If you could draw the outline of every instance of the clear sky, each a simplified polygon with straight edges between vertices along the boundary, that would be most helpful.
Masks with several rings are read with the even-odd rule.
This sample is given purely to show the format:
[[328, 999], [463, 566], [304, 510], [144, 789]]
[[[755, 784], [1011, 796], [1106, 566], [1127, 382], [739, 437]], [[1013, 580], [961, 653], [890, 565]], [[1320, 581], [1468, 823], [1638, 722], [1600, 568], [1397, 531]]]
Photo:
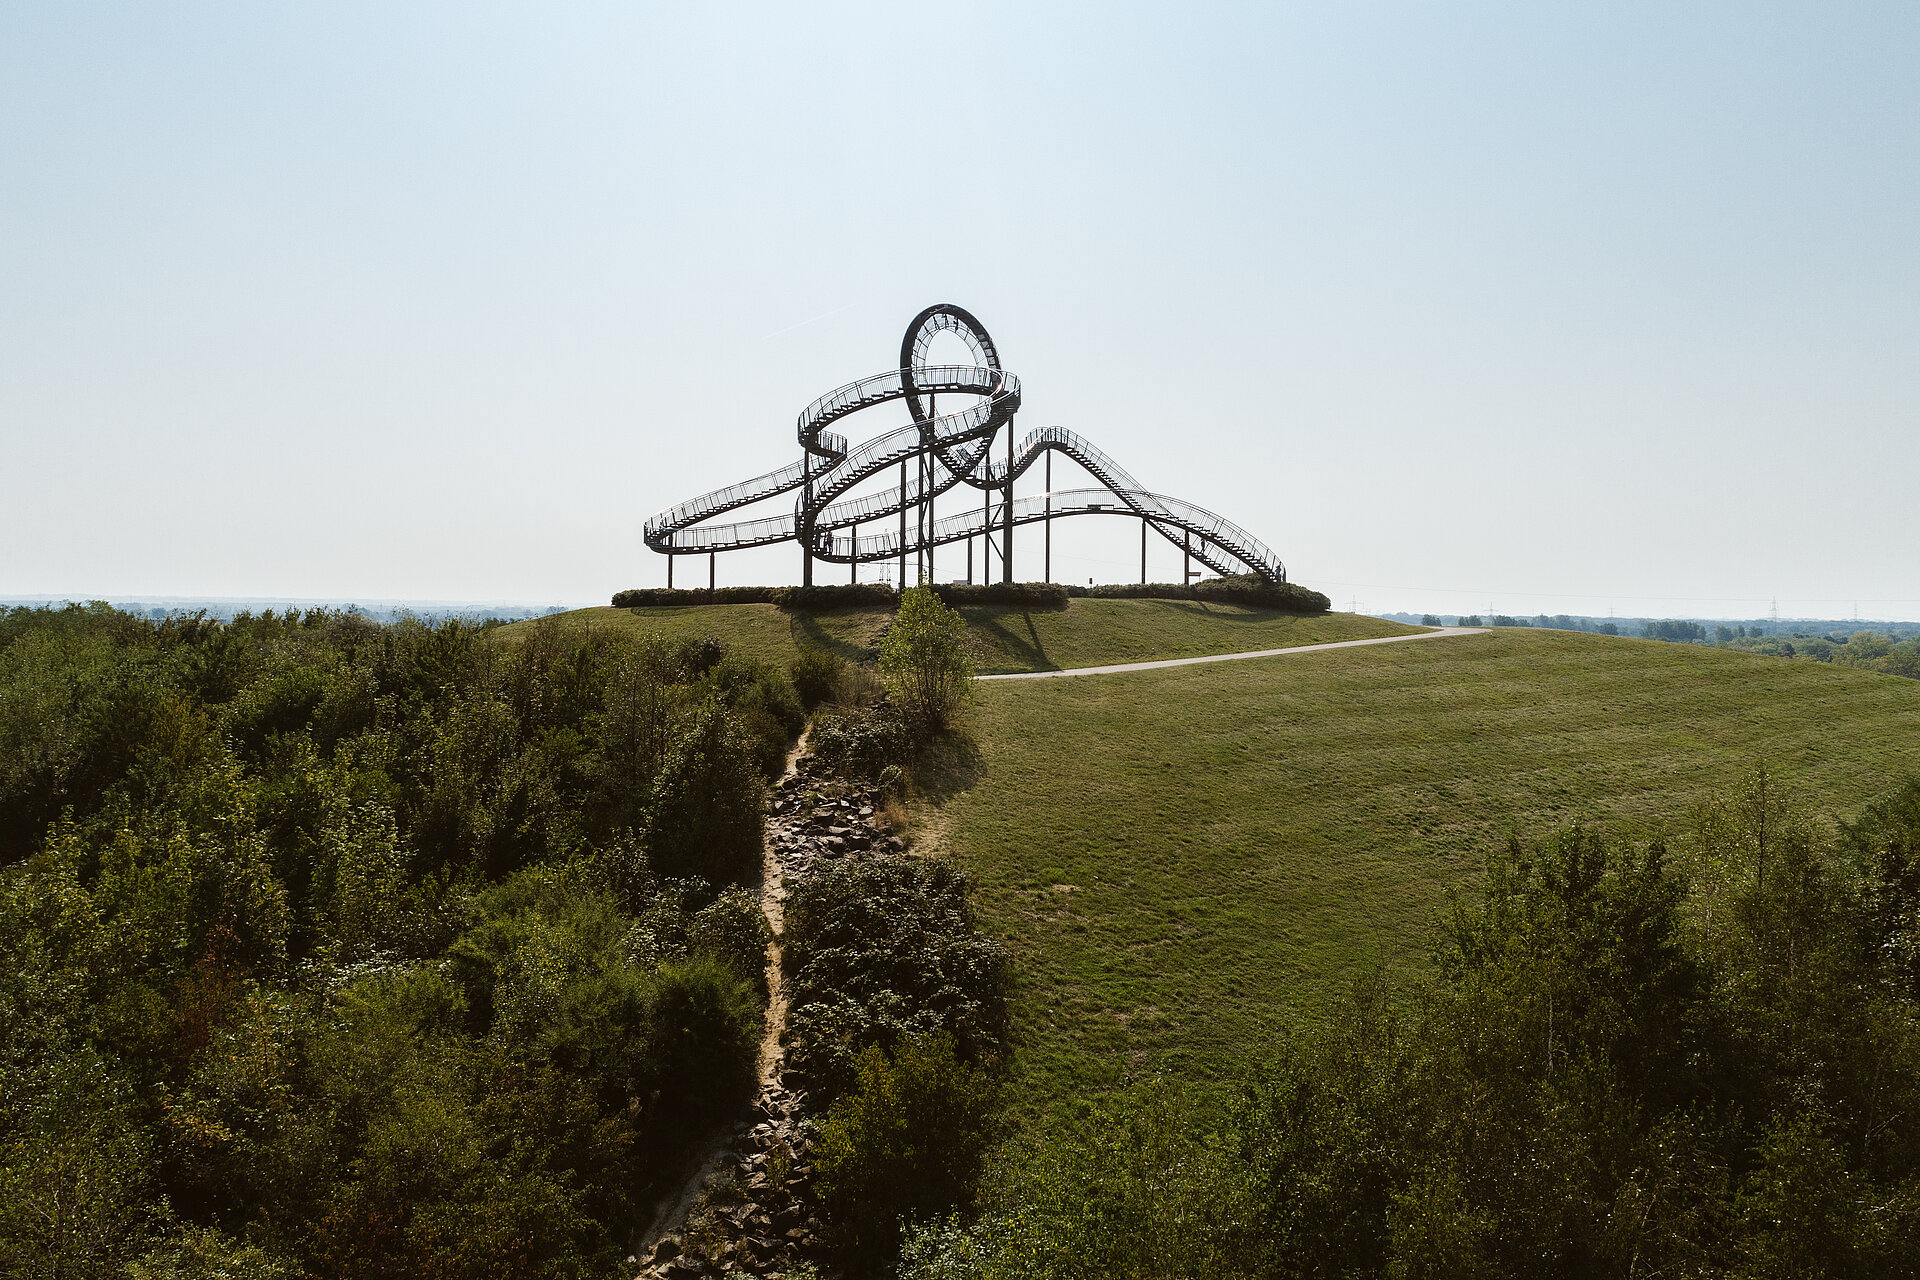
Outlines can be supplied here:
[[[0, 3], [0, 591], [589, 601], [665, 578], [639, 527], [655, 509], [797, 457], [793, 417], [817, 393], [892, 365], [904, 324], [925, 304], [952, 300], [980, 315], [1027, 391], [1020, 429], [1058, 423], [1091, 437], [1151, 487], [1213, 508], [1253, 530], [1342, 607], [1686, 615], [1920, 616], [1920, 8], [1909, 4], [1273, 5], [122, 5]], [[1059, 530], [1055, 577], [1123, 580], [1138, 573], [1138, 525], [1083, 519]], [[721, 582], [797, 580], [798, 551], [721, 558]], [[1038, 576], [1037, 534], [1017, 549], [1019, 577]], [[1178, 576], [1178, 557], [1160, 549], [1152, 576]]]

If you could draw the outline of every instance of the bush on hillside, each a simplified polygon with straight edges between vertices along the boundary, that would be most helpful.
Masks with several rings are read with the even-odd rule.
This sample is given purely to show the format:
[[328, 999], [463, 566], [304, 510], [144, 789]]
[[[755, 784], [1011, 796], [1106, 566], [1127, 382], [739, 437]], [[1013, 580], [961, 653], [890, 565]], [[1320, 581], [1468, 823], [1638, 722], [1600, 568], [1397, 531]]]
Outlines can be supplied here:
[[611, 600], [612, 607], [630, 609], [656, 607], [731, 604], [774, 603], [773, 595], [777, 588], [758, 586], [738, 586], [714, 589], [654, 588], [628, 589], [615, 593]]
[[882, 583], [846, 583], [780, 587], [772, 591], [771, 602], [785, 609], [798, 612], [822, 611], [840, 608], [865, 607], [893, 608], [898, 600], [898, 593], [889, 585]]
[[857, 1274], [878, 1273], [897, 1253], [903, 1220], [921, 1220], [971, 1210], [985, 1158], [994, 1138], [996, 1091], [987, 1073], [958, 1060], [950, 1036], [937, 1035], [906, 1040], [890, 1055], [870, 1046], [856, 1060], [856, 1086], [825, 1115], [814, 1155], [818, 1192], [827, 1214], [828, 1237], [839, 1256]]
[[845, 660], [830, 651], [804, 645], [788, 667], [790, 680], [803, 707], [809, 711], [834, 698], [839, 692], [846, 665]]
[[858, 1055], [872, 1046], [891, 1051], [910, 1039], [950, 1034], [960, 1061], [990, 1068], [1002, 1063], [1008, 1047], [1009, 958], [1005, 950], [977, 927], [968, 901], [966, 877], [944, 860], [885, 859], [836, 866], [800, 883], [787, 904], [782, 960], [790, 1010], [785, 1034], [789, 1064], [818, 1102], [832, 1102], [856, 1084]]
[[963, 605], [997, 605], [1028, 609], [1065, 609], [1069, 601], [1069, 589], [1061, 584], [1033, 582], [987, 584], [933, 584], [931, 588], [944, 604], [955, 607]]
[[871, 707], [823, 712], [816, 718], [809, 741], [813, 756], [829, 770], [843, 776], [871, 780], [878, 779], [887, 768], [905, 769], [910, 763], [915, 743], [914, 729], [889, 703]]
[[743, 586], [712, 589], [650, 588], [629, 589], [615, 593], [611, 601], [613, 607], [631, 609], [671, 606], [764, 603], [799, 612], [808, 612], [853, 607], [892, 607], [897, 595], [890, 585], [879, 583], [842, 583], [807, 586]]
[[1307, 614], [1328, 612], [1332, 604], [1325, 595], [1291, 583], [1271, 584], [1253, 573], [1226, 577], [1205, 579], [1191, 584], [1106, 584], [1090, 586], [1067, 586], [1069, 596], [1101, 599], [1116, 598], [1183, 599], [1221, 602]]
[[970, 690], [973, 671], [965, 640], [965, 621], [925, 586], [907, 591], [880, 644], [879, 667], [893, 702], [909, 723], [930, 734], [943, 729]]

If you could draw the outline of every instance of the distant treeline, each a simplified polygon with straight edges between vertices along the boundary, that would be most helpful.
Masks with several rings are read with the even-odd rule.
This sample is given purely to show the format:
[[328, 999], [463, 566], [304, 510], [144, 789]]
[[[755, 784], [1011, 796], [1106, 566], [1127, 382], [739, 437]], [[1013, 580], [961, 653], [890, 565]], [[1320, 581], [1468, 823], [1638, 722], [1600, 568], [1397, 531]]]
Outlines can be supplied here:
[[[1132, 598], [1177, 599], [1229, 603], [1301, 613], [1324, 613], [1332, 606], [1324, 594], [1290, 583], [1272, 585], [1253, 574], [1207, 579], [1194, 583], [1111, 584], [1085, 587], [1050, 583], [974, 584], [934, 584], [932, 590], [948, 605], [1002, 605], [1032, 609], [1064, 608], [1070, 598]], [[616, 608], [705, 605], [720, 603], [764, 603], [799, 612], [852, 607], [893, 607], [899, 596], [890, 585], [877, 583], [767, 587], [733, 587], [698, 590], [661, 588], [629, 589], [614, 594], [611, 603]]]
[[375, 600], [364, 602], [254, 598], [138, 598], [81, 599], [73, 597], [0, 597], [0, 612], [12, 608], [64, 608], [70, 605], [99, 605], [153, 621], [197, 616], [227, 623], [238, 617], [291, 612], [297, 615], [309, 611], [358, 615], [379, 624], [410, 619], [432, 622], [455, 618], [470, 622], [523, 620], [560, 613], [577, 606], [562, 604], [531, 604], [507, 602], [411, 601]]
[[1798, 639], [1821, 637], [1840, 644], [1865, 625], [1895, 641], [1920, 637], [1920, 622], [1876, 621], [1869, 624], [1849, 620], [1759, 619], [1721, 621], [1632, 617], [1606, 618], [1567, 614], [1522, 616], [1469, 614], [1447, 615], [1397, 612], [1376, 615], [1393, 620], [1432, 626], [1447, 625], [1543, 628], [1670, 640], [1679, 642], [1724, 644], [1739, 639], [1778, 637]]
[[[1838, 629], [1821, 632], [1814, 629], [1827, 624], [1804, 622], [1707, 623], [1678, 619], [1600, 619], [1563, 615], [1538, 615], [1531, 619], [1497, 615], [1457, 615], [1451, 625], [1544, 628], [1636, 637], [1678, 643], [1709, 645], [1777, 657], [1822, 662], [1920, 679], [1920, 623], [1876, 623], [1885, 630]], [[1424, 613], [1416, 621], [1429, 626], [1450, 625], [1442, 616]], [[1417, 619], [1411, 614], [1382, 615], [1411, 623]]]

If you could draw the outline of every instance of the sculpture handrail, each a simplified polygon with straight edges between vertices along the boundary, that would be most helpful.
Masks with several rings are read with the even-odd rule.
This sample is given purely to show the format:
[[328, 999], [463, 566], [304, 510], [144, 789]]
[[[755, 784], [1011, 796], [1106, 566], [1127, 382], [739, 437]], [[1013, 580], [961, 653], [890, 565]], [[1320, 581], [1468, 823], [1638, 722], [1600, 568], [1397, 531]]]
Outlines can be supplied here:
[[[1164, 524], [1200, 537], [1200, 543], [1173, 542], [1223, 575], [1234, 571], [1220, 563], [1219, 551], [1244, 564], [1254, 559], [1272, 561], [1271, 551], [1227, 520], [1185, 501], [1145, 491], [1115, 491], [1102, 487], [1056, 491], [1016, 499], [1012, 520], [1016, 526], [1078, 515], [1115, 514], [1116, 505], [1138, 512], [1150, 509], [1158, 514], [1149, 523], [1166, 536]], [[902, 548], [897, 529], [868, 535], [835, 537], [817, 547], [817, 556], [835, 563], [862, 562], [897, 556]], [[996, 529], [1005, 520], [1002, 512], [975, 508], [935, 520], [927, 540], [941, 546]], [[910, 540], [905, 550], [914, 550]]]
[[[1084, 437], [1057, 425], [1031, 432], [1008, 460], [993, 461], [992, 446], [1002, 425], [1010, 429], [1021, 402], [1020, 379], [1000, 367], [997, 350], [979, 322], [959, 307], [942, 305], [926, 309], [906, 331], [900, 367], [848, 383], [819, 397], [799, 413], [795, 426], [803, 457], [798, 462], [677, 504], [652, 516], [643, 527], [646, 546], [665, 555], [707, 553], [800, 540], [810, 558], [857, 563], [888, 559], [968, 537], [1055, 517], [1125, 511], [1220, 574], [1235, 572], [1236, 563], [1272, 582], [1286, 582], [1285, 566], [1270, 548], [1242, 528], [1190, 502], [1153, 493]], [[905, 537], [897, 530], [857, 537], [836, 531], [894, 516], [929, 502], [961, 483], [983, 491], [1003, 490], [1001, 505], [919, 522]], [[1060, 452], [1077, 462], [1102, 486], [1013, 499], [1012, 484], [1048, 452]], [[896, 399], [906, 402], [914, 421], [849, 447], [846, 437], [826, 429], [844, 417]], [[792, 513], [719, 525], [705, 524], [717, 514], [798, 490]], [[957, 333], [981, 363], [929, 365], [922, 362], [935, 333]], [[913, 481], [850, 500], [843, 495], [875, 475], [915, 457], [922, 463]], [[977, 397], [963, 409], [937, 414], [937, 398], [946, 394]]]

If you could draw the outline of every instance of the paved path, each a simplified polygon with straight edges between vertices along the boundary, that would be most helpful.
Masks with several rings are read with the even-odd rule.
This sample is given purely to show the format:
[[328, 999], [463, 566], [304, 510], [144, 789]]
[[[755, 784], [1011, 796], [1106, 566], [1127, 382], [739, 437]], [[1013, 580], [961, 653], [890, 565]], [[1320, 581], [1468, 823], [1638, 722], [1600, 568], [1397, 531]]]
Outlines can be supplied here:
[[980, 680], [1019, 680], [1122, 673], [1192, 665], [1305, 653], [1354, 647], [1427, 640], [1456, 636], [1485, 634], [1488, 628], [1441, 627], [1415, 634], [1324, 643], [1236, 653], [1059, 670], [1027, 672], [980, 676]]

